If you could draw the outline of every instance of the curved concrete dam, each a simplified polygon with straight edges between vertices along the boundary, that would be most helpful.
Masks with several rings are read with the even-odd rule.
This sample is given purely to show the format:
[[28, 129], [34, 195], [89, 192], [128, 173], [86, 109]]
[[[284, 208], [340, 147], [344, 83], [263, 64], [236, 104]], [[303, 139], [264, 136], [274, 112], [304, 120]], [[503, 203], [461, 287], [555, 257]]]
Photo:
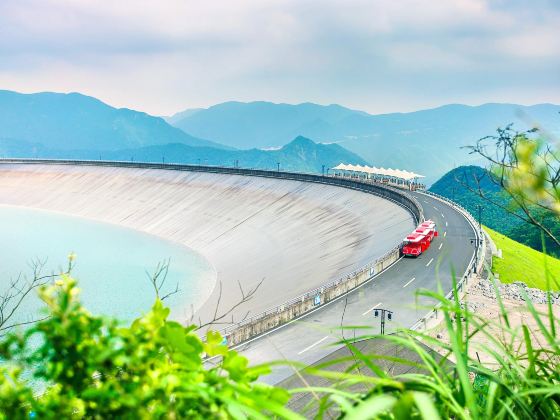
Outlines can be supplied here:
[[204, 322], [213, 316], [222, 287], [219, 314], [228, 309], [241, 299], [240, 285], [246, 292], [263, 281], [252, 300], [232, 313], [235, 323], [248, 313], [256, 314], [316, 287], [354, 271], [393, 248], [414, 228], [413, 218], [407, 210], [392, 202], [370, 194], [335, 186], [287, 180], [224, 174], [152, 169], [84, 166], [2, 163], [0, 167], [0, 204], [21, 206], [59, 212], [103, 222], [113, 223], [155, 235], [187, 246], [203, 255], [215, 268], [218, 277], [211, 295], [194, 316]]

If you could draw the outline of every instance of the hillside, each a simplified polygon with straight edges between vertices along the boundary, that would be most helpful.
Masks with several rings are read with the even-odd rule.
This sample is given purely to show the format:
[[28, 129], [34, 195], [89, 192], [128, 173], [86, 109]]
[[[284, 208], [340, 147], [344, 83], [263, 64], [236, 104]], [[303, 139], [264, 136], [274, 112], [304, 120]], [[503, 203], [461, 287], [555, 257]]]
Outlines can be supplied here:
[[[481, 217], [481, 223], [519, 242], [538, 250], [542, 250], [541, 230], [526, 223], [521, 219], [496, 205], [492, 204], [469, 189], [477, 189], [479, 184], [485, 196], [502, 206], [510, 208], [510, 200], [505, 192], [490, 179], [490, 175], [486, 169], [476, 166], [464, 166], [451, 170], [430, 187], [430, 191], [451, 199], [457, 202], [478, 218], [478, 205], [482, 206]], [[546, 215], [540, 219], [554, 234], [560, 237], [560, 221], [554, 216]], [[545, 242], [548, 252], [560, 257], [560, 248], [548, 238]]]
[[[502, 283], [523, 282], [530, 287], [547, 290], [544, 263], [545, 255], [538, 251], [511, 239], [506, 236], [488, 228], [485, 228], [488, 233], [498, 248], [502, 250], [502, 258], [493, 257], [493, 271], [499, 274], [499, 279]], [[553, 257], [546, 257], [546, 262], [551, 280], [554, 279], [559, 283], [550, 287], [554, 290], [560, 290], [560, 260]]]
[[518, 225], [523, 224], [521, 220], [511, 215], [505, 210], [493, 205], [469, 189], [477, 190], [478, 184], [487, 197], [504, 206], [508, 206], [509, 200], [500, 187], [491, 181], [490, 175], [484, 168], [477, 166], [463, 166], [454, 169], [447, 173], [431, 186], [429, 190], [435, 193], [451, 199], [465, 207], [473, 215], [478, 218], [478, 210], [477, 206], [482, 206], [481, 217], [482, 224], [487, 226], [500, 232], [506, 233]]
[[299, 134], [322, 142], [336, 142], [378, 166], [408, 169], [427, 176], [426, 181], [429, 185], [442, 174], [459, 165], [480, 163], [476, 158], [460, 147], [474, 144], [477, 139], [494, 133], [497, 127], [513, 122], [520, 129], [527, 128], [536, 121], [553, 133], [560, 134], [560, 106], [548, 104], [525, 106], [513, 104], [487, 104], [478, 106], [450, 105], [414, 112], [373, 115], [335, 105], [324, 106], [308, 103], [296, 105], [255, 102], [248, 103], [228, 102], [205, 109], [200, 109], [170, 118], [173, 124], [189, 133], [238, 148], [265, 147], [281, 146]]
[[335, 144], [318, 144], [304, 137], [299, 137], [277, 150], [262, 150], [258, 149], [244, 150], [228, 150], [205, 147], [194, 147], [178, 143], [109, 151], [85, 150], [66, 150], [48, 149], [38, 145], [17, 143], [17, 148], [12, 147], [11, 153], [2, 152], [0, 143], [0, 154], [4, 157], [37, 157], [50, 158], [119, 160], [123, 161], [168, 162], [228, 166], [232, 166], [236, 164], [240, 167], [251, 168], [276, 169], [279, 162], [282, 170], [321, 173], [323, 164], [327, 168], [335, 166], [342, 162], [366, 165], [367, 161]]
[[0, 90], [0, 153], [6, 154], [17, 148], [28, 148], [30, 144], [37, 149], [44, 148], [62, 150], [114, 150], [160, 144], [179, 143], [191, 146], [224, 147], [216, 143], [194, 137], [170, 125], [161, 118], [128, 109], [116, 109], [94, 98], [77, 93], [64, 94], [45, 92], [47, 93], [22, 94], [10, 91]]

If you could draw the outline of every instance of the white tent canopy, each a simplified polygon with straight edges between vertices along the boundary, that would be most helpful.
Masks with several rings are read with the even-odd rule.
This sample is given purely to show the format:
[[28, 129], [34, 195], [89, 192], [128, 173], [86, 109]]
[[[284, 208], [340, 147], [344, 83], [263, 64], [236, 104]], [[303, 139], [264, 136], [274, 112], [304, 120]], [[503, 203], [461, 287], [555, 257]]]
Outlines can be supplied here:
[[420, 178], [424, 178], [424, 176], [416, 173], [404, 170], [395, 169], [387, 168], [389, 169], [373, 167], [357, 165], [346, 164], [340, 163], [340, 164], [332, 168], [333, 170], [348, 171], [383, 177], [391, 177], [409, 181]]

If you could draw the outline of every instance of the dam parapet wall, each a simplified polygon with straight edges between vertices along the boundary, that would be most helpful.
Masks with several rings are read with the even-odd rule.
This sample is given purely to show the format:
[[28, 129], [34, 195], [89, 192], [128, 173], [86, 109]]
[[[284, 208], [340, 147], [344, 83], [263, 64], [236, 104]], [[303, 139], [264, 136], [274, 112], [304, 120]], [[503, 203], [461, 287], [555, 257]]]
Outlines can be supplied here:
[[[341, 297], [366, 283], [397, 261], [400, 256], [399, 243], [394, 248], [358, 269], [303, 293], [282, 303], [232, 325], [221, 331], [230, 345], [235, 345], [257, 337], [311, 312]], [[0, 163], [13, 164], [29, 164], [108, 167], [149, 169], [223, 174], [280, 179], [335, 186], [358, 191], [377, 196], [395, 203], [404, 208], [412, 215], [416, 222], [422, 221], [424, 217], [422, 207], [416, 199], [402, 190], [378, 184], [366, 183], [351, 179], [313, 174], [230, 167], [225, 167], [134, 162], [92, 161], [29, 159], [0, 159]]]

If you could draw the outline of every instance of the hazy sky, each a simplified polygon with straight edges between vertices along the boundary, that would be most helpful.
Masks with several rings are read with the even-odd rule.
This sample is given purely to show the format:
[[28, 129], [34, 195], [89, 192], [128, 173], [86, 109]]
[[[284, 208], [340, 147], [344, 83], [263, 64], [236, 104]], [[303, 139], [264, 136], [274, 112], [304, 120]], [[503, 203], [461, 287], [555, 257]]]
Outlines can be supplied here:
[[413, 110], [451, 103], [514, 102], [528, 104], [543, 102], [560, 103], [560, 0], [503, 1], [467, 0], [342, 0], [338, 1], [308, 0], [197, 0], [0, 0], [0, 88], [25, 92], [48, 91], [77, 91], [97, 97], [114, 106], [133, 108], [164, 116], [187, 108], [206, 106], [229, 100], [252, 101], [337, 103], [375, 113]]

